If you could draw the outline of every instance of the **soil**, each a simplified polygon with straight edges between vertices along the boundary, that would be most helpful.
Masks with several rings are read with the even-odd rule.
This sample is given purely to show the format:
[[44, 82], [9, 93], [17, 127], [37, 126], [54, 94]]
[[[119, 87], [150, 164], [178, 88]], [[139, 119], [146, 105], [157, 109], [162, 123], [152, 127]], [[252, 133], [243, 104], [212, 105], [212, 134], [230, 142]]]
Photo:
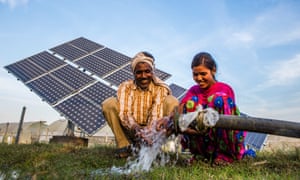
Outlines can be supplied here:
[[272, 135], [268, 135], [266, 142], [266, 146], [262, 149], [266, 151], [279, 150], [289, 150], [297, 148], [300, 148], [300, 138], [296, 138], [281, 136]]

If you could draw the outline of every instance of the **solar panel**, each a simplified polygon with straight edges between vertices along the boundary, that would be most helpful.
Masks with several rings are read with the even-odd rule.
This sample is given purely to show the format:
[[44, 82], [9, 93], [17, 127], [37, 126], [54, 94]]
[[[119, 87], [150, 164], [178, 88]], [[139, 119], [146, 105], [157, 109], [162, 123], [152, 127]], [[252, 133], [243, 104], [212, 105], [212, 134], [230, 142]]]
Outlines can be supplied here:
[[44, 100], [50, 104], [54, 104], [58, 101], [65, 97], [72, 92], [71, 88], [68, 87], [50, 75], [45, 75], [47, 76], [44, 76], [28, 83], [27, 86], [37, 94]]
[[53, 75], [62, 81], [74, 90], [77, 90], [95, 81], [95, 79], [88, 75], [75, 68], [70, 65], [67, 65], [51, 73]]
[[127, 56], [113, 50], [108, 48], [106, 48], [101, 50], [100, 50], [94, 53], [94, 55], [106, 61], [118, 66], [121, 66], [129, 62], [130, 62], [131, 58]]
[[90, 55], [88, 56], [86, 56], [79, 60], [74, 62], [76, 64], [92, 73], [93, 73], [101, 77], [102, 77], [105, 75], [106, 75], [111, 72], [117, 68], [117, 66], [110, 63], [106, 61], [100, 60], [102, 59], [95, 57], [97, 56]]
[[121, 83], [130, 79], [133, 79], [134, 78], [132, 73], [130, 73], [121, 69], [121, 70], [115, 72], [104, 78], [104, 80], [106, 80], [112, 84], [117, 86], [121, 84]]
[[84, 130], [85, 132], [89, 134], [93, 134], [99, 129], [105, 125], [105, 122], [100, 106], [97, 106], [89, 101], [85, 98], [79, 94], [73, 96], [66, 100], [55, 106], [54, 107], [57, 111], [63, 114], [66, 118], [70, 120], [80, 128]]
[[81, 92], [81, 94], [88, 98], [95, 103], [99, 105], [107, 98], [116, 95], [116, 90], [115, 90], [108, 86], [100, 82], [98, 82], [85, 89]]
[[25, 59], [20, 61], [19, 61], [10, 65], [4, 67], [8, 70], [8, 71], [12, 73], [19, 79], [23, 82], [26, 82], [43, 74], [47, 72], [46, 71], [40, 68], [27, 59]]
[[170, 74], [165, 72], [161, 70], [156, 68], [155, 71], [156, 76], [160, 78], [160, 79], [164, 81], [171, 77], [171, 75]]
[[71, 44], [89, 53], [93, 52], [94, 51], [98, 50], [104, 47], [104, 46], [94, 42], [82, 37], [81, 37], [79, 38], [78, 38], [70, 42], [70, 44]]
[[180, 86], [173, 83], [169, 85], [169, 86], [172, 91], [173, 96], [176, 96], [174, 97], [179, 98], [183, 96], [186, 91], [186, 89]]
[[43, 69], [43, 70], [48, 71], [49, 71], [62, 66], [66, 64], [66, 63], [61, 60], [53, 55], [47, 52], [48, 51], [44, 51], [40, 53], [35, 55], [28, 58], [29, 60]]
[[131, 66], [130, 62], [129, 64], [124, 67], [123, 66], [123, 70], [125, 70], [132, 73]]
[[245, 143], [249, 148], [253, 148], [257, 150], [261, 150], [264, 147], [266, 139], [267, 139], [267, 134], [261, 133], [251, 132], [247, 132], [246, 138], [245, 139]]
[[66, 43], [61, 45], [60, 45], [50, 49], [52, 51], [71, 61], [73, 61], [81, 57], [82, 57], [88, 53], [76, 47]]

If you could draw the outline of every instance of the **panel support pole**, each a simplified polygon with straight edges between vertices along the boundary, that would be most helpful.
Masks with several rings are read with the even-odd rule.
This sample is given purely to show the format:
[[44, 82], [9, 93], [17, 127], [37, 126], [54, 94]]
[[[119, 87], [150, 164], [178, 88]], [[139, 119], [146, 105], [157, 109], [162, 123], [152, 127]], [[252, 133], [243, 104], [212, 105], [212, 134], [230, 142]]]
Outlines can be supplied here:
[[22, 110], [22, 112], [19, 125], [18, 130], [16, 136], [15, 144], [18, 144], [19, 143], [19, 139], [22, 129], [24, 117], [26, 109], [25, 105]]

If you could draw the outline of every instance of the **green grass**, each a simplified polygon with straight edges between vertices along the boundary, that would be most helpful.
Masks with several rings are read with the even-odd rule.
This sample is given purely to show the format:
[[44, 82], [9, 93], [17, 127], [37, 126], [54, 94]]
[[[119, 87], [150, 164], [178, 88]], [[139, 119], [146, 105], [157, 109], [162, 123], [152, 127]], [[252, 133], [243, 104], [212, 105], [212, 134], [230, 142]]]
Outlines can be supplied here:
[[207, 179], [282, 179], [290, 179], [295, 180], [300, 179], [300, 148], [295, 148], [294, 150], [284, 151], [262, 152], [258, 153], [256, 158], [247, 158], [227, 166], [212, 167], [210, 164], [200, 161], [191, 166], [187, 166], [183, 163], [185, 158], [182, 154], [177, 160], [175, 154], [170, 154], [171, 159], [170, 163], [164, 166], [155, 166], [148, 172], [143, 172], [126, 175], [124, 174], [114, 174], [110, 171], [112, 167], [123, 167], [126, 163], [126, 159], [118, 159], [114, 157], [114, 147], [108, 146], [102, 146], [91, 148], [81, 148], [69, 146], [65, 146], [56, 144], [40, 144], [24, 145], [26, 144], [14, 145], [0, 144], [0, 179], [12, 179], [15, 175], [20, 179], [166, 179], [179, 180], [186, 179], [190, 180]]

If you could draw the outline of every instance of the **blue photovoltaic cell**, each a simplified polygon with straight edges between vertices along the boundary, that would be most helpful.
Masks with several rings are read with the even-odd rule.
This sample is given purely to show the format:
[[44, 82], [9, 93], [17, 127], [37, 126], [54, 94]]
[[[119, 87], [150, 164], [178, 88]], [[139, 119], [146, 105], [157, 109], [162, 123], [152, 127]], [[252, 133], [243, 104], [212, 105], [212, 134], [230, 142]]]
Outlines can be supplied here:
[[134, 78], [132, 74], [133, 73], [126, 72], [128, 71], [120, 70], [118, 71], [117, 71], [110, 75], [104, 78], [104, 79], [108, 81], [114, 85], [118, 86], [119, 85], [123, 82]]
[[247, 132], [247, 134], [245, 140], [245, 144], [250, 148], [254, 148], [258, 150], [260, 150], [264, 147], [267, 136], [267, 134], [252, 132]]
[[100, 82], [98, 82], [83, 90], [80, 94], [81, 94], [88, 98], [96, 104], [100, 105], [105, 99], [109, 97], [116, 96], [116, 90], [115, 90], [108, 86]]
[[105, 122], [100, 106], [97, 106], [90, 102], [82, 96], [78, 94], [70, 98], [55, 106], [54, 107], [57, 111], [64, 115], [67, 119], [71, 121], [90, 135], [94, 134], [96, 131], [105, 125]]
[[169, 86], [172, 91], [173, 96], [177, 97], [175, 98], [180, 98], [186, 91], [186, 89], [182, 87], [181, 87], [178, 85], [172, 83], [172, 84], [169, 85]]
[[79, 38], [78, 38], [70, 42], [70, 44], [71, 44], [89, 53], [100, 49], [104, 47], [105, 46], [96, 43], [85, 38], [81, 37]]
[[42, 77], [27, 84], [27, 86], [37, 94], [44, 100], [50, 104], [54, 104], [58, 101], [72, 92], [72, 90], [54, 78], [50, 75], [47, 75]]
[[122, 69], [132, 73], [131, 66], [130, 62], [129, 64], [122, 68]]
[[44, 51], [40, 53], [30, 57], [28, 59], [32, 62], [40, 67], [46, 71], [49, 71], [59, 67], [65, 65], [66, 63], [58, 58], [51, 54], [46, 51]]
[[160, 79], [164, 81], [171, 77], [171, 75], [163, 71], [156, 68], [155, 71], [156, 76], [160, 78]]
[[54, 52], [71, 61], [73, 61], [81, 57], [82, 57], [88, 53], [84, 51], [69, 44], [65, 44], [67, 43], [60, 45], [50, 49], [50, 50]]
[[46, 71], [40, 68], [31, 62], [30, 63], [29, 59], [25, 59], [20, 61], [19, 61], [10, 65], [4, 67], [8, 70], [8, 71], [12, 73], [19, 79], [23, 82], [26, 82], [43, 74], [47, 72]]
[[74, 90], [77, 90], [95, 81], [95, 79], [88, 75], [75, 68], [70, 65], [67, 65], [51, 73], [53, 75], [65, 83], [69, 86]]
[[93, 54], [98, 57], [99, 57], [104, 60], [118, 66], [121, 66], [127, 63], [131, 60], [131, 58], [122, 54], [118, 52], [108, 48], [104, 48], [104, 49], [98, 51]]
[[101, 59], [96, 57], [97, 56], [90, 55], [89, 56], [83, 57], [83, 58], [79, 60], [74, 62], [75, 63], [81, 67], [82, 67], [88, 71], [101, 77], [118, 68], [117, 67], [117, 66], [102, 60]]

